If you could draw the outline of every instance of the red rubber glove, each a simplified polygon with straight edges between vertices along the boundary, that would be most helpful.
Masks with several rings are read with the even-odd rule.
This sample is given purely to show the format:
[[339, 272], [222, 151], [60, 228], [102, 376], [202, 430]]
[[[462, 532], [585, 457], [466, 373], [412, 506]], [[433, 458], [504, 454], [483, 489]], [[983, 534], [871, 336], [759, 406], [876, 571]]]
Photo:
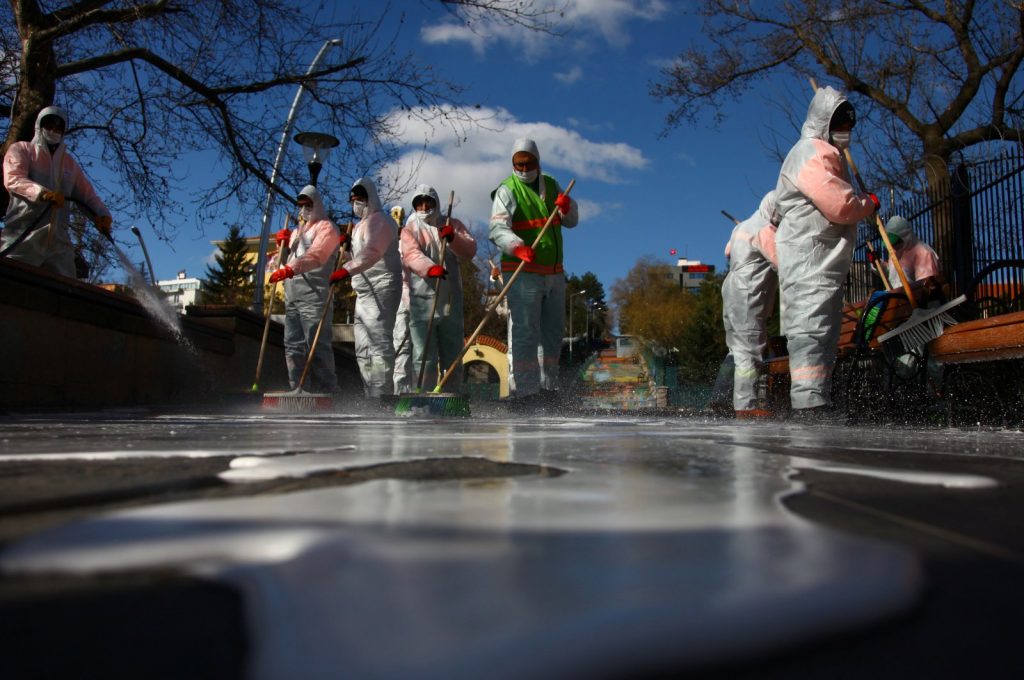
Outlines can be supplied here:
[[427, 273], [427, 277], [432, 278], [436, 278], [447, 279], [447, 273], [445, 269], [440, 265], [434, 265], [429, 268]]
[[528, 263], [534, 262], [535, 254], [534, 249], [526, 245], [520, 245], [513, 249], [512, 255], [517, 258]]
[[292, 232], [288, 229], [284, 228], [275, 233], [275, 240], [278, 247], [289, 244]]
[[446, 225], [439, 229], [438, 233], [439, 237], [444, 239], [451, 243], [454, 237], [454, 228], [450, 224], [446, 224]]
[[874, 206], [874, 212], [878, 212], [881, 206], [880, 202], [877, 196], [873, 193], [868, 193], [867, 195], [869, 199], [870, 199]]
[[269, 279], [270, 283], [276, 283], [286, 279], [292, 278], [295, 274], [294, 270], [290, 266], [286, 265], [272, 273]]
[[65, 201], [65, 197], [63, 193], [59, 191], [44, 190], [40, 195], [41, 200], [54, 203], [57, 208], [63, 208]]
[[557, 208], [558, 208], [562, 215], [567, 215], [571, 208], [571, 199], [565, 193], [559, 193], [554, 202]]
[[330, 277], [330, 282], [333, 284], [348, 278], [350, 274], [344, 267], [333, 272]]
[[873, 264], [879, 259], [877, 255], [874, 251], [867, 251], [867, 259], [868, 263]]

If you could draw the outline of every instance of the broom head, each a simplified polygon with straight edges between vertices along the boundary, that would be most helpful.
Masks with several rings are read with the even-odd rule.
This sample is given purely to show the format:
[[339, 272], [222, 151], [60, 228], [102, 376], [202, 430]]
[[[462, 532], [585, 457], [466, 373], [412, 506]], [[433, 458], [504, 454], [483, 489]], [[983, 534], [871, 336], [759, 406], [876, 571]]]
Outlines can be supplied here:
[[262, 410], [273, 411], [287, 413], [307, 413], [321, 411], [334, 411], [334, 403], [333, 396], [328, 393], [311, 393], [300, 390], [293, 390], [288, 392], [266, 393], [262, 401]]
[[879, 344], [883, 344], [890, 340], [898, 339], [901, 343], [905, 352], [912, 352], [941, 336], [945, 326], [957, 324], [957, 320], [948, 314], [948, 310], [966, 301], [966, 296], [962, 295], [936, 308], [915, 308], [907, 320], [894, 329], [878, 337]]
[[395, 406], [395, 415], [405, 417], [470, 417], [469, 399], [466, 395], [453, 393], [432, 393], [424, 393], [404, 394], [400, 395]]

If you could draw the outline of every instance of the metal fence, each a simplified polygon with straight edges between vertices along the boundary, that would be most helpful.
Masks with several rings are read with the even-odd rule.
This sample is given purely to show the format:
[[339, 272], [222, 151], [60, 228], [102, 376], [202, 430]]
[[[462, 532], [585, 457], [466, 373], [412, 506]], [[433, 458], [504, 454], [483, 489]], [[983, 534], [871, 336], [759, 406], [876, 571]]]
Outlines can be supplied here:
[[[883, 205], [883, 220], [894, 214], [901, 214], [909, 220], [919, 238], [936, 247], [953, 296], [963, 293], [977, 274], [992, 267], [978, 291], [978, 297], [998, 298], [1019, 304], [1024, 298], [1024, 267], [1017, 265], [1001, 267], [997, 263], [1024, 260], [1024, 152], [1017, 149], [998, 158], [982, 161], [961, 163], [951, 169], [949, 184], [936, 192], [896, 198], [888, 211]], [[864, 243], [869, 240], [880, 254], [884, 248], [874, 223], [862, 223], [858, 229], [858, 244], [847, 285], [847, 301], [863, 301], [880, 282], [872, 273]]]

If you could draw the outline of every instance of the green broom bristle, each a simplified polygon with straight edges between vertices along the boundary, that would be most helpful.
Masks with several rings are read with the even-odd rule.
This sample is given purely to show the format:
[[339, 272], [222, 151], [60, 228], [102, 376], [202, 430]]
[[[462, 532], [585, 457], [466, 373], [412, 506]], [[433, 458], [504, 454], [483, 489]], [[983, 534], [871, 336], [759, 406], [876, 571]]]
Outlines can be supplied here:
[[458, 417], [466, 417], [471, 416], [468, 398], [463, 395], [436, 393], [412, 394], [401, 395], [395, 407], [395, 416]]

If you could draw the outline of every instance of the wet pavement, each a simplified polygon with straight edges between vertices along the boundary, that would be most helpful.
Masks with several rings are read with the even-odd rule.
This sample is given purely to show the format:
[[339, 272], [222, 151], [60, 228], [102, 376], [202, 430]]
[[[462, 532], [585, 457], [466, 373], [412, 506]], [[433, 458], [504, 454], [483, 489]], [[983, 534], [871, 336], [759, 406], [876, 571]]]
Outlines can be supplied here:
[[[754, 677], [812, 677], [841, 670], [879, 675], [1020, 666], [1010, 647], [1024, 592], [1019, 580], [1024, 570], [1024, 435], [1013, 431], [807, 426], [675, 418], [547, 417], [512, 419], [497, 411], [467, 419], [426, 421], [375, 414], [304, 416], [108, 413], [70, 417], [8, 418], [0, 423], [0, 622], [1, 654], [28, 677], [41, 668], [36, 650], [57, 642], [71, 661], [116, 674], [155, 677], [338, 677], [481, 677], [610, 677], [716, 672]], [[77, 634], [84, 619], [99, 641]], [[136, 640], [131, 649], [105, 641]]]

